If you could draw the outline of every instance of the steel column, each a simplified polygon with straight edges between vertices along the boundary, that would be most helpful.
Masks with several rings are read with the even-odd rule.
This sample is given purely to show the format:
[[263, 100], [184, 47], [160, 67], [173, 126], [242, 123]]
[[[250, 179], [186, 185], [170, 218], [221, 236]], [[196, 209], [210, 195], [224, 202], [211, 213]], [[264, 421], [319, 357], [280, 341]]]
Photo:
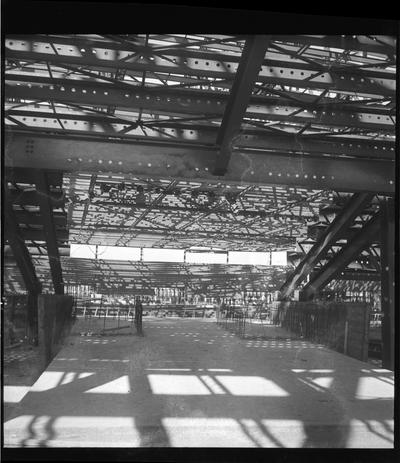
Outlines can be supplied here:
[[44, 171], [38, 171], [36, 174], [36, 185], [39, 201], [47, 247], [48, 256], [51, 272], [54, 290], [56, 294], [64, 294], [64, 288], [62, 276], [62, 271], [59, 254], [57, 240], [55, 225], [53, 215], [53, 208], [50, 199], [50, 192], [47, 175]]
[[383, 313], [382, 328], [382, 341], [383, 345], [382, 358], [382, 366], [387, 369], [394, 370], [394, 357], [395, 349], [394, 345], [395, 331], [395, 314], [394, 310], [395, 304], [395, 286], [394, 271], [395, 265], [394, 261], [395, 237], [394, 212], [394, 201], [386, 199], [381, 202], [381, 209], [382, 213], [380, 227], [381, 225], [381, 308]]

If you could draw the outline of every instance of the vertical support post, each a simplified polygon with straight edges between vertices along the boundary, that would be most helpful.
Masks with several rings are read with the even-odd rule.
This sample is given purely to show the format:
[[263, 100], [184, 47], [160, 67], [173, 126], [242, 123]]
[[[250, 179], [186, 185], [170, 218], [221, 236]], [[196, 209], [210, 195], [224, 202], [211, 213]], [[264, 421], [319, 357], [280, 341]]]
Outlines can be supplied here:
[[394, 254], [395, 238], [394, 215], [394, 203], [392, 199], [386, 199], [381, 202], [381, 296], [381, 306], [383, 315], [382, 324], [382, 366], [387, 369], [394, 370], [394, 307], [395, 303], [394, 282]]
[[38, 346], [38, 300], [37, 302], [38, 295], [37, 293], [29, 292], [27, 296], [27, 322], [28, 342], [33, 345]]

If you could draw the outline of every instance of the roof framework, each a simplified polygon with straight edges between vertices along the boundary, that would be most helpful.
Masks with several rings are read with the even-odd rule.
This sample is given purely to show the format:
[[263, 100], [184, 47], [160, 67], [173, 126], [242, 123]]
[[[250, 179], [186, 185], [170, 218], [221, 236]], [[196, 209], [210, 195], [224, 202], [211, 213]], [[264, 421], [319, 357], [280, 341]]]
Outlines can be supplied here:
[[[357, 36], [249, 36], [156, 34], [122, 35], [19, 35], [7, 36], [5, 43], [6, 70], [5, 83], [6, 171], [10, 198], [28, 250], [46, 256], [49, 237], [43, 224], [33, 169], [45, 170], [49, 185], [50, 204], [46, 208], [52, 211], [52, 256], [58, 245], [64, 280], [68, 282], [68, 243], [80, 243], [127, 246], [185, 248], [202, 245], [222, 249], [247, 250], [271, 250], [292, 249], [313, 238], [314, 228], [328, 226], [321, 211], [356, 192], [370, 192], [374, 202], [394, 193], [395, 125], [395, 41], [393, 37]], [[51, 275], [48, 260], [37, 256], [38, 275]], [[89, 271], [86, 264], [76, 268], [76, 281], [84, 280]]]

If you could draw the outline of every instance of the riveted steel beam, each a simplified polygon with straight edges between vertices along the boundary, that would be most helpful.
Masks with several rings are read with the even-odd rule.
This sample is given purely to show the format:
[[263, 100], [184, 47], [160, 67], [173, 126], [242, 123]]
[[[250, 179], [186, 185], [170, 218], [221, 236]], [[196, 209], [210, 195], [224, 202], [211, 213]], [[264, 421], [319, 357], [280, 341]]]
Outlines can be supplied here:
[[263, 35], [255, 35], [247, 39], [245, 44], [232, 88], [225, 108], [223, 118], [218, 133], [216, 143], [219, 148], [217, 154], [216, 163], [214, 171], [215, 175], [224, 175], [230, 160], [234, 138], [240, 130], [250, 99], [254, 85], [261, 68], [264, 58], [268, 43], [268, 37]]
[[[71, 64], [99, 70], [121, 68], [139, 73], [146, 72], [169, 74], [193, 75], [199, 77], [211, 77], [225, 79], [233, 79], [238, 68], [237, 60], [225, 61], [209, 58], [164, 56], [153, 55], [151, 60], [146, 56], [133, 56], [131, 51], [115, 51], [102, 48], [93, 48], [86, 53], [74, 47], [64, 46], [55, 51], [48, 43], [35, 43], [29, 40], [15, 40], [10, 38], [6, 40], [6, 58], [16, 60], [24, 60], [43, 61], [55, 64]], [[273, 65], [263, 64], [258, 78], [259, 82], [303, 88], [310, 88], [325, 89], [347, 92], [355, 92], [359, 94], [390, 95], [395, 96], [395, 77], [393, 73], [381, 73], [377, 76], [356, 76], [338, 71], [334, 73], [327, 71], [320, 73], [304, 64], [302, 69], [292, 66], [290, 61]]]
[[[194, 123], [186, 124], [176, 122], [172, 120], [157, 124], [144, 126], [145, 136], [141, 127], [129, 127], [129, 121], [121, 122], [115, 122], [111, 119], [99, 117], [88, 117], [81, 115], [74, 115], [66, 113], [58, 114], [56, 119], [52, 112], [19, 111], [16, 117], [27, 125], [26, 129], [18, 128], [19, 132], [43, 134], [47, 132], [52, 134], [102, 138], [108, 136], [127, 141], [155, 141], [193, 143], [213, 146], [215, 142], [218, 128], [214, 126], [199, 125]], [[235, 143], [238, 148], [265, 149], [282, 153], [303, 153], [333, 155], [365, 158], [395, 160], [395, 142], [383, 140], [368, 140], [361, 138], [354, 139], [343, 136], [319, 136], [295, 135], [283, 132], [275, 133], [264, 130], [256, 130], [246, 123], [235, 139]], [[19, 177], [29, 183], [29, 173]], [[7, 178], [15, 181], [16, 177], [7, 174]], [[58, 120], [62, 122], [63, 128], [59, 127]]]
[[351, 197], [345, 206], [335, 218], [330, 225], [323, 230], [319, 238], [304, 258], [292, 273], [281, 288], [281, 296], [283, 299], [291, 295], [296, 288], [312, 271], [316, 263], [325, 256], [330, 247], [338, 240], [344, 237], [344, 236], [354, 220], [372, 200], [374, 194], [364, 193], [359, 193]]
[[[6, 132], [5, 167], [38, 168], [68, 172], [78, 171], [85, 172], [109, 172], [134, 174], [140, 177], [207, 180], [216, 179], [211, 173], [215, 163], [215, 150], [209, 147], [178, 143], [124, 143], [112, 141], [97, 141], [58, 137], [29, 136], [15, 132], [10, 133]], [[339, 191], [367, 191], [385, 194], [394, 194], [394, 162], [344, 158], [339, 159], [320, 156], [290, 155], [243, 149], [234, 151], [224, 180], [235, 183], [272, 184], [304, 187], [316, 189], [333, 189]]]
[[[145, 55], [157, 54], [167, 56], [172, 54], [176, 57], [187, 57], [210, 58], [214, 55], [201, 49], [185, 48], [185, 42], [182, 48], [172, 48], [162, 51], [143, 44], [132, 44], [117, 36], [112, 40], [93, 38], [86, 38], [75, 36], [34, 34], [36, 35], [14, 34], [6, 38], [11, 49], [25, 49], [27, 43], [36, 44], [35, 48], [41, 47], [42, 51], [50, 51], [45, 47], [51, 44], [62, 46], [58, 52], [72, 54], [85, 53], [89, 54], [92, 49], [100, 49], [131, 52], [135, 52]], [[355, 37], [351, 36], [336, 36], [332, 35], [326, 36], [294, 35], [270, 35], [271, 41], [276, 42], [281, 46], [296, 46], [305, 45], [355, 51], [392, 55], [396, 44], [394, 37], [385, 37], [385, 43], [366, 36], [359, 35]], [[241, 57], [233, 55], [233, 53], [227, 54], [225, 50], [221, 50], [218, 54], [224, 60], [230, 59], [239, 61]], [[228, 45], [215, 43], [212, 48], [230, 47]], [[237, 40], [243, 40], [244, 37], [237, 37]], [[168, 40], [168, 36], [164, 35], [163, 39]], [[237, 51], [237, 47], [230, 51]], [[77, 48], [71, 50], [71, 46]], [[14, 41], [19, 41], [19, 44]]]
[[[121, 89], [106, 83], [90, 83], [83, 81], [57, 80], [57, 85], [50, 79], [43, 77], [33, 77], [28, 79], [34, 83], [23, 82], [20, 86], [16, 84], [16, 80], [24, 80], [20, 77], [8, 76], [5, 88], [5, 94], [7, 98], [30, 100], [49, 100], [65, 104], [73, 104], [97, 106], [108, 106], [112, 104], [119, 108], [134, 109], [141, 108], [153, 112], [177, 116], [181, 115], [200, 114], [221, 118], [225, 113], [234, 114], [231, 107], [227, 108], [228, 95], [216, 92], [181, 89], [175, 89], [155, 88], [149, 89], [131, 86], [127, 89]], [[375, 114], [369, 110], [367, 106], [359, 108], [360, 112], [351, 108], [343, 108], [337, 109], [322, 107], [311, 109], [304, 109], [291, 100], [283, 102], [275, 97], [253, 96], [246, 107], [244, 116], [261, 120], [294, 122], [301, 123], [307, 122], [319, 125], [339, 126], [362, 128], [373, 130], [381, 130], [394, 131], [395, 123], [392, 112], [388, 110], [383, 114]], [[238, 105], [239, 100], [234, 98]]]
[[379, 232], [381, 219], [380, 214], [376, 214], [373, 218], [369, 220], [365, 226], [344, 247], [331, 259], [327, 263], [321, 270], [316, 273], [304, 287], [302, 291], [302, 295], [305, 300], [312, 298], [314, 294], [325, 286], [341, 272], [352, 260], [358, 256], [360, 252], [368, 246]]
[[42, 216], [44, 233], [46, 238], [48, 256], [54, 290], [56, 294], [64, 294], [64, 289], [60, 259], [58, 248], [56, 230], [53, 215], [53, 209], [50, 197], [50, 192], [49, 185], [46, 173], [43, 171], [37, 171], [35, 177], [37, 191], [37, 195], [39, 200], [41, 216]]

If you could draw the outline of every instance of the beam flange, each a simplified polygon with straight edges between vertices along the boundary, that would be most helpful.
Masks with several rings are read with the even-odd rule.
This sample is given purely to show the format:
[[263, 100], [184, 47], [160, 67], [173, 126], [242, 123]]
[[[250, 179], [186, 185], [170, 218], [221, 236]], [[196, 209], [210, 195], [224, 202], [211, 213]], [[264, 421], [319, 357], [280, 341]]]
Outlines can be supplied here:
[[[97, 141], [65, 137], [29, 135], [14, 132], [6, 132], [5, 143], [5, 166], [46, 169], [68, 172], [105, 172], [134, 175], [140, 177], [182, 179], [215, 181], [216, 177], [212, 173], [215, 163], [215, 149], [205, 146], [196, 146], [192, 144], [131, 142], [127, 143], [113, 140]], [[394, 182], [395, 170], [393, 161], [379, 161], [345, 158], [337, 159], [324, 156], [308, 156], [274, 153], [258, 150], [238, 150], [233, 151], [224, 181], [241, 184], [245, 183], [271, 185], [283, 185], [351, 192], [366, 191], [383, 194], [394, 194], [395, 189]], [[113, 153], [112, 160], [109, 152]]]
[[343, 269], [367, 247], [380, 231], [380, 222], [381, 218], [379, 212], [367, 222], [367, 223], [353, 238], [350, 242], [333, 257], [320, 271], [315, 274], [305, 286], [302, 291], [302, 299], [307, 300], [313, 297], [315, 293], [328, 284], [337, 275], [341, 273]]
[[318, 261], [323, 258], [329, 249], [337, 240], [342, 238], [358, 214], [369, 204], [374, 195], [367, 193], [359, 193], [352, 196], [349, 200], [347, 204], [324, 231], [318, 240], [300, 263], [281, 288], [281, 296], [283, 299], [289, 296], [295, 289], [307, 276], [311, 272]]
[[37, 171], [35, 177], [38, 196], [43, 223], [44, 231], [46, 239], [48, 256], [52, 278], [54, 290], [56, 294], [64, 294], [64, 289], [62, 275], [62, 271], [59, 254], [53, 213], [53, 209], [50, 197], [50, 192], [47, 174], [43, 171]]

